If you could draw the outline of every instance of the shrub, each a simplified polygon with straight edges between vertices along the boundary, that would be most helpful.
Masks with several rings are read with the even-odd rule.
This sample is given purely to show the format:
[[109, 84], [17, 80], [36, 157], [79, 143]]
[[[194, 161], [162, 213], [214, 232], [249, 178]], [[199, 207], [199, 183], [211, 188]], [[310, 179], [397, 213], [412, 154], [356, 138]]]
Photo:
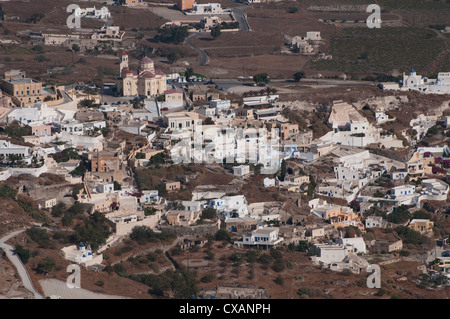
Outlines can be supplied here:
[[214, 281], [215, 275], [211, 273], [209, 274], [208, 274], [202, 277], [200, 280], [202, 283], [208, 283], [212, 281], [213, 279]]
[[281, 260], [276, 260], [272, 266], [272, 269], [277, 272], [280, 272], [284, 270], [285, 268], [285, 263]]
[[215, 236], [215, 240], [220, 241], [230, 241], [231, 237], [229, 233], [226, 229], [220, 229], [216, 232]]
[[26, 264], [31, 256], [31, 252], [28, 250], [24, 248], [20, 245], [17, 245], [15, 249], [15, 251], [21, 260], [23, 264]]
[[300, 287], [297, 292], [298, 295], [301, 296], [305, 295], [310, 296], [311, 296], [311, 294], [310, 290], [306, 287]]
[[277, 276], [274, 281], [276, 283], [280, 285], [283, 285], [284, 284], [284, 280], [281, 276]]

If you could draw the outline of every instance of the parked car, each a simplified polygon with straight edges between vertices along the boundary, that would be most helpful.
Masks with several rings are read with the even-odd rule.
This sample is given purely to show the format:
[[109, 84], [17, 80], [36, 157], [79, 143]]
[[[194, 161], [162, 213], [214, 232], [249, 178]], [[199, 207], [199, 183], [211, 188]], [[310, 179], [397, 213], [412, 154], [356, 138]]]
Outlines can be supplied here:
[[164, 107], [159, 110], [163, 111], [168, 111], [168, 108], [166, 107]]

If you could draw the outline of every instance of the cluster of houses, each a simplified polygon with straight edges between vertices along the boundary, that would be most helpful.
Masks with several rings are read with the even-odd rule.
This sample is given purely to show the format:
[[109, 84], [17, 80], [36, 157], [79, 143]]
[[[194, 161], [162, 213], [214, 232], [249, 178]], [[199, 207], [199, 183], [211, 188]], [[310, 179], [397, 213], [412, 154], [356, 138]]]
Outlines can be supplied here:
[[[283, 115], [279, 95], [269, 94], [242, 98], [239, 102], [233, 101], [210, 85], [201, 82], [181, 90], [167, 80], [174, 77], [155, 68], [153, 60], [144, 56], [136, 70], [128, 68], [128, 54], [122, 52], [119, 56], [120, 77], [115, 81], [122, 103], [103, 103], [103, 96], [76, 89], [67, 90], [62, 86], [47, 88], [37, 81], [27, 78], [24, 70], [13, 70], [5, 73], [0, 85], [5, 98], [9, 98], [14, 107], [4, 106], [5, 112], [1, 116], [6, 123], [29, 128], [30, 134], [21, 138], [27, 146], [0, 140], [0, 159], [5, 165], [19, 159], [21, 166], [9, 165], [0, 174], [0, 180], [7, 180], [11, 175], [51, 173], [63, 177], [68, 184], [79, 184], [77, 200], [88, 213], [99, 212], [104, 213], [114, 232], [105, 245], [95, 252], [82, 245], [66, 247], [61, 252], [67, 259], [89, 266], [101, 263], [101, 252], [131, 233], [135, 226], [196, 228], [205, 209], [214, 209], [219, 217], [208, 224], [215, 231], [223, 227], [241, 239], [234, 241], [236, 247], [268, 249], [282, 245], [297, 244], [301, 241], [309, 242], [313, 248], [312, 261], [337, 271], [347, 269], [357, 273], [367, 267], [367, 253], [394, 253], [403, 250], [402, 240], [395, 233], [368, 240], [362, 236], [349, 238], [342, 234], [343, 229], [353, 227], [363, 234], [370, 228], [395, 227], [380, 216], [369, 215], [371, 207], [386, 207], [388, 214], [401, 204], [417, 210], [426, 201], [445, 201], [448, 195], [447, 172], [450, 165], [450, 151], [447, 146], [417, 147], [407, 162], [369, 152], [366, 146], [378, 144], [380, 149], [403, 148], [403, 141], [394, 136], [384, 134], [381, 124], [393, 120], [382, 111], [377, 111], [374, 124], [366, 118], [352, 104], [334, 100], [328, 121], [331, 130], [323, 136], [314, 139], [311, 130], [302, 130]], [[234, 178], [233, 183], [221, 186], [197, 185], [190, 200], [179, 201], [176, 206], [156, 189], [144, 190], [136, 189], [132, 172], [148, 165], [153, 157], [164, 152], [175, 163], [213, 163], [224, 166]], [[249, 202], [240, 189], [252, 176], [258, 174], [271, 174], [259, 183], [270, 191], [277, 191], [296, 199], [285, 202], [279, 201]], [[50, 209], [65, 197], [63, 190], [50, 194], [40, 193], [35, 199], [43, 209]], [[182, 190], [187, 181], [197, 177], [185, 175], [172, 180], [163, 180], [163, 186], [168, 194]], [[424, 234], [433, 234], [433, 220], [412, 219], [407, 224], [410, 228]], [[410, 124], [422, 136], [425, 128], [435, 125], [437, 120], [420, 116]], [[303, 167], [318, 165], [322, 169], [312, 175], [296, 167], [294, 162]], [[281, 179], [279, 173], [284, 161], [290, 169]], [[390, 187], [379, 187], [379, 179], [389, 179]], [[65, 152], [78, 154], [65, 160], [58, 160]], [[307, 195], [312, 182], [312, 176], [317, 186], [312, 194]], [[92, 101], [97, 107], [83, 107], [85, 101]], [[90, 165], [78, 173], [86, 160]], [[113, 128], [113, 137], [103, 134]], [[335, 198], [348, 204], [335, 204]]]

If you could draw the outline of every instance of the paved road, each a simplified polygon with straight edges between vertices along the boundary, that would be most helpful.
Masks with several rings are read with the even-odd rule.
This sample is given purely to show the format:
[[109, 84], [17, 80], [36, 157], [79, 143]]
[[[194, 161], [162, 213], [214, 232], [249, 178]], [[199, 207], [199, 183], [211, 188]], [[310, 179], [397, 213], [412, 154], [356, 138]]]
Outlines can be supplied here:
[[18, 273], [22, 281], [23, 286], [33, 294], [35, 299], [42, 299], [44, 298], [34, 287], [30, 278], [27, 270], [20, 259], [15, 253], [15, 249], [13, 246], [6, 244], [9, 239], [21, 233], [26, 230], [18, 230], [0, 239], [0, 247], [5, 251], [6, 255], [11, 262], [17, 270]]
[[[66, 282], [55, 279], [47, 279], [39, 281], [43, 289], [48, 296], [58, 296], [62, 299], [132, 299], [127, 297], [114, 295], [110, 295], [99, 293], [92, 292], [88, 290], [81, 288], [68, 288]], [[81, 285], [83, 285], [83, 281], [81, 279]]]
[[[347, 86], [372, 85], [375, 85], [375, 82], [359, 81], [342, 80], [328, 79], [302, 79], [301, 82], [289, 82], [285, 80], [274, 80], [270, 82], [267, 86], [280, 88], [285, 87], [290, 87], [294, 85], [301, 85], [313, 87], [334, 86], [344, 85]], [[265, 88], [263, 87], [251, 87], [242, 84], [242, 82], [236, 79], [212, 79], [217, 84], [219, 89], [226, 91], [232, 88], [234, 90], [241, 88], [247, 90], [253, 89], [260, 90]]]
[[187, 38], [186, 39], [186, 44], [198, 52], [199, 52], [200, 56], [200, 60], [198, 66], [202, 66], [208, 64], [210, 60], [209, 56], [208, 56], [204, 50], [200, 48], [195, 45], [195, 38], [196, 38], [202, 35], [207, 35], [210, 33], [206, 32], [200, 32], [192, 35]]
[[247, 16], [247, 14], [242, 10], [238, 8], [231, 8], [232, 13], [236, 21], [238, 21], [240, 26], [240, 31], [245, 31], [243, 32], [250, 31], [250, 27], [248, 23]]

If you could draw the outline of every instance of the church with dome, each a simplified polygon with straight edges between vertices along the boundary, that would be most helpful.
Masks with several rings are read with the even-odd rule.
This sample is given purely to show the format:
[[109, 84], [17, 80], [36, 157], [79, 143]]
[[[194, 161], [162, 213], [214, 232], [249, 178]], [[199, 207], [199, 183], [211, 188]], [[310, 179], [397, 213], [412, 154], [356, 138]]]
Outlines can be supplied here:
[[408, 76], [403, 72], [403, 80], [399, 83], [380, 83], [379, 85], [382, 89], [387, 90], [415, 91], [427, 94], [450, 94], [450, 72], [439, 72], [436, 79], [432, 79], [418, 75], [416, 71], [413, 68]]
[[130, 69], [128, 63], [128, 53], [120, 53], [120, 76], [117, 81], [117, 88], [120, 95], [127, 96], [134, 96], [138, 95], [142, 96], [153, 97], [163, 94], [167, 89], [167, 77], [165, 73], [158, 69], [155, 69], [153, 60], [147, 57], [145, 57], [139, 61], [139, 66], [137, 70]]

